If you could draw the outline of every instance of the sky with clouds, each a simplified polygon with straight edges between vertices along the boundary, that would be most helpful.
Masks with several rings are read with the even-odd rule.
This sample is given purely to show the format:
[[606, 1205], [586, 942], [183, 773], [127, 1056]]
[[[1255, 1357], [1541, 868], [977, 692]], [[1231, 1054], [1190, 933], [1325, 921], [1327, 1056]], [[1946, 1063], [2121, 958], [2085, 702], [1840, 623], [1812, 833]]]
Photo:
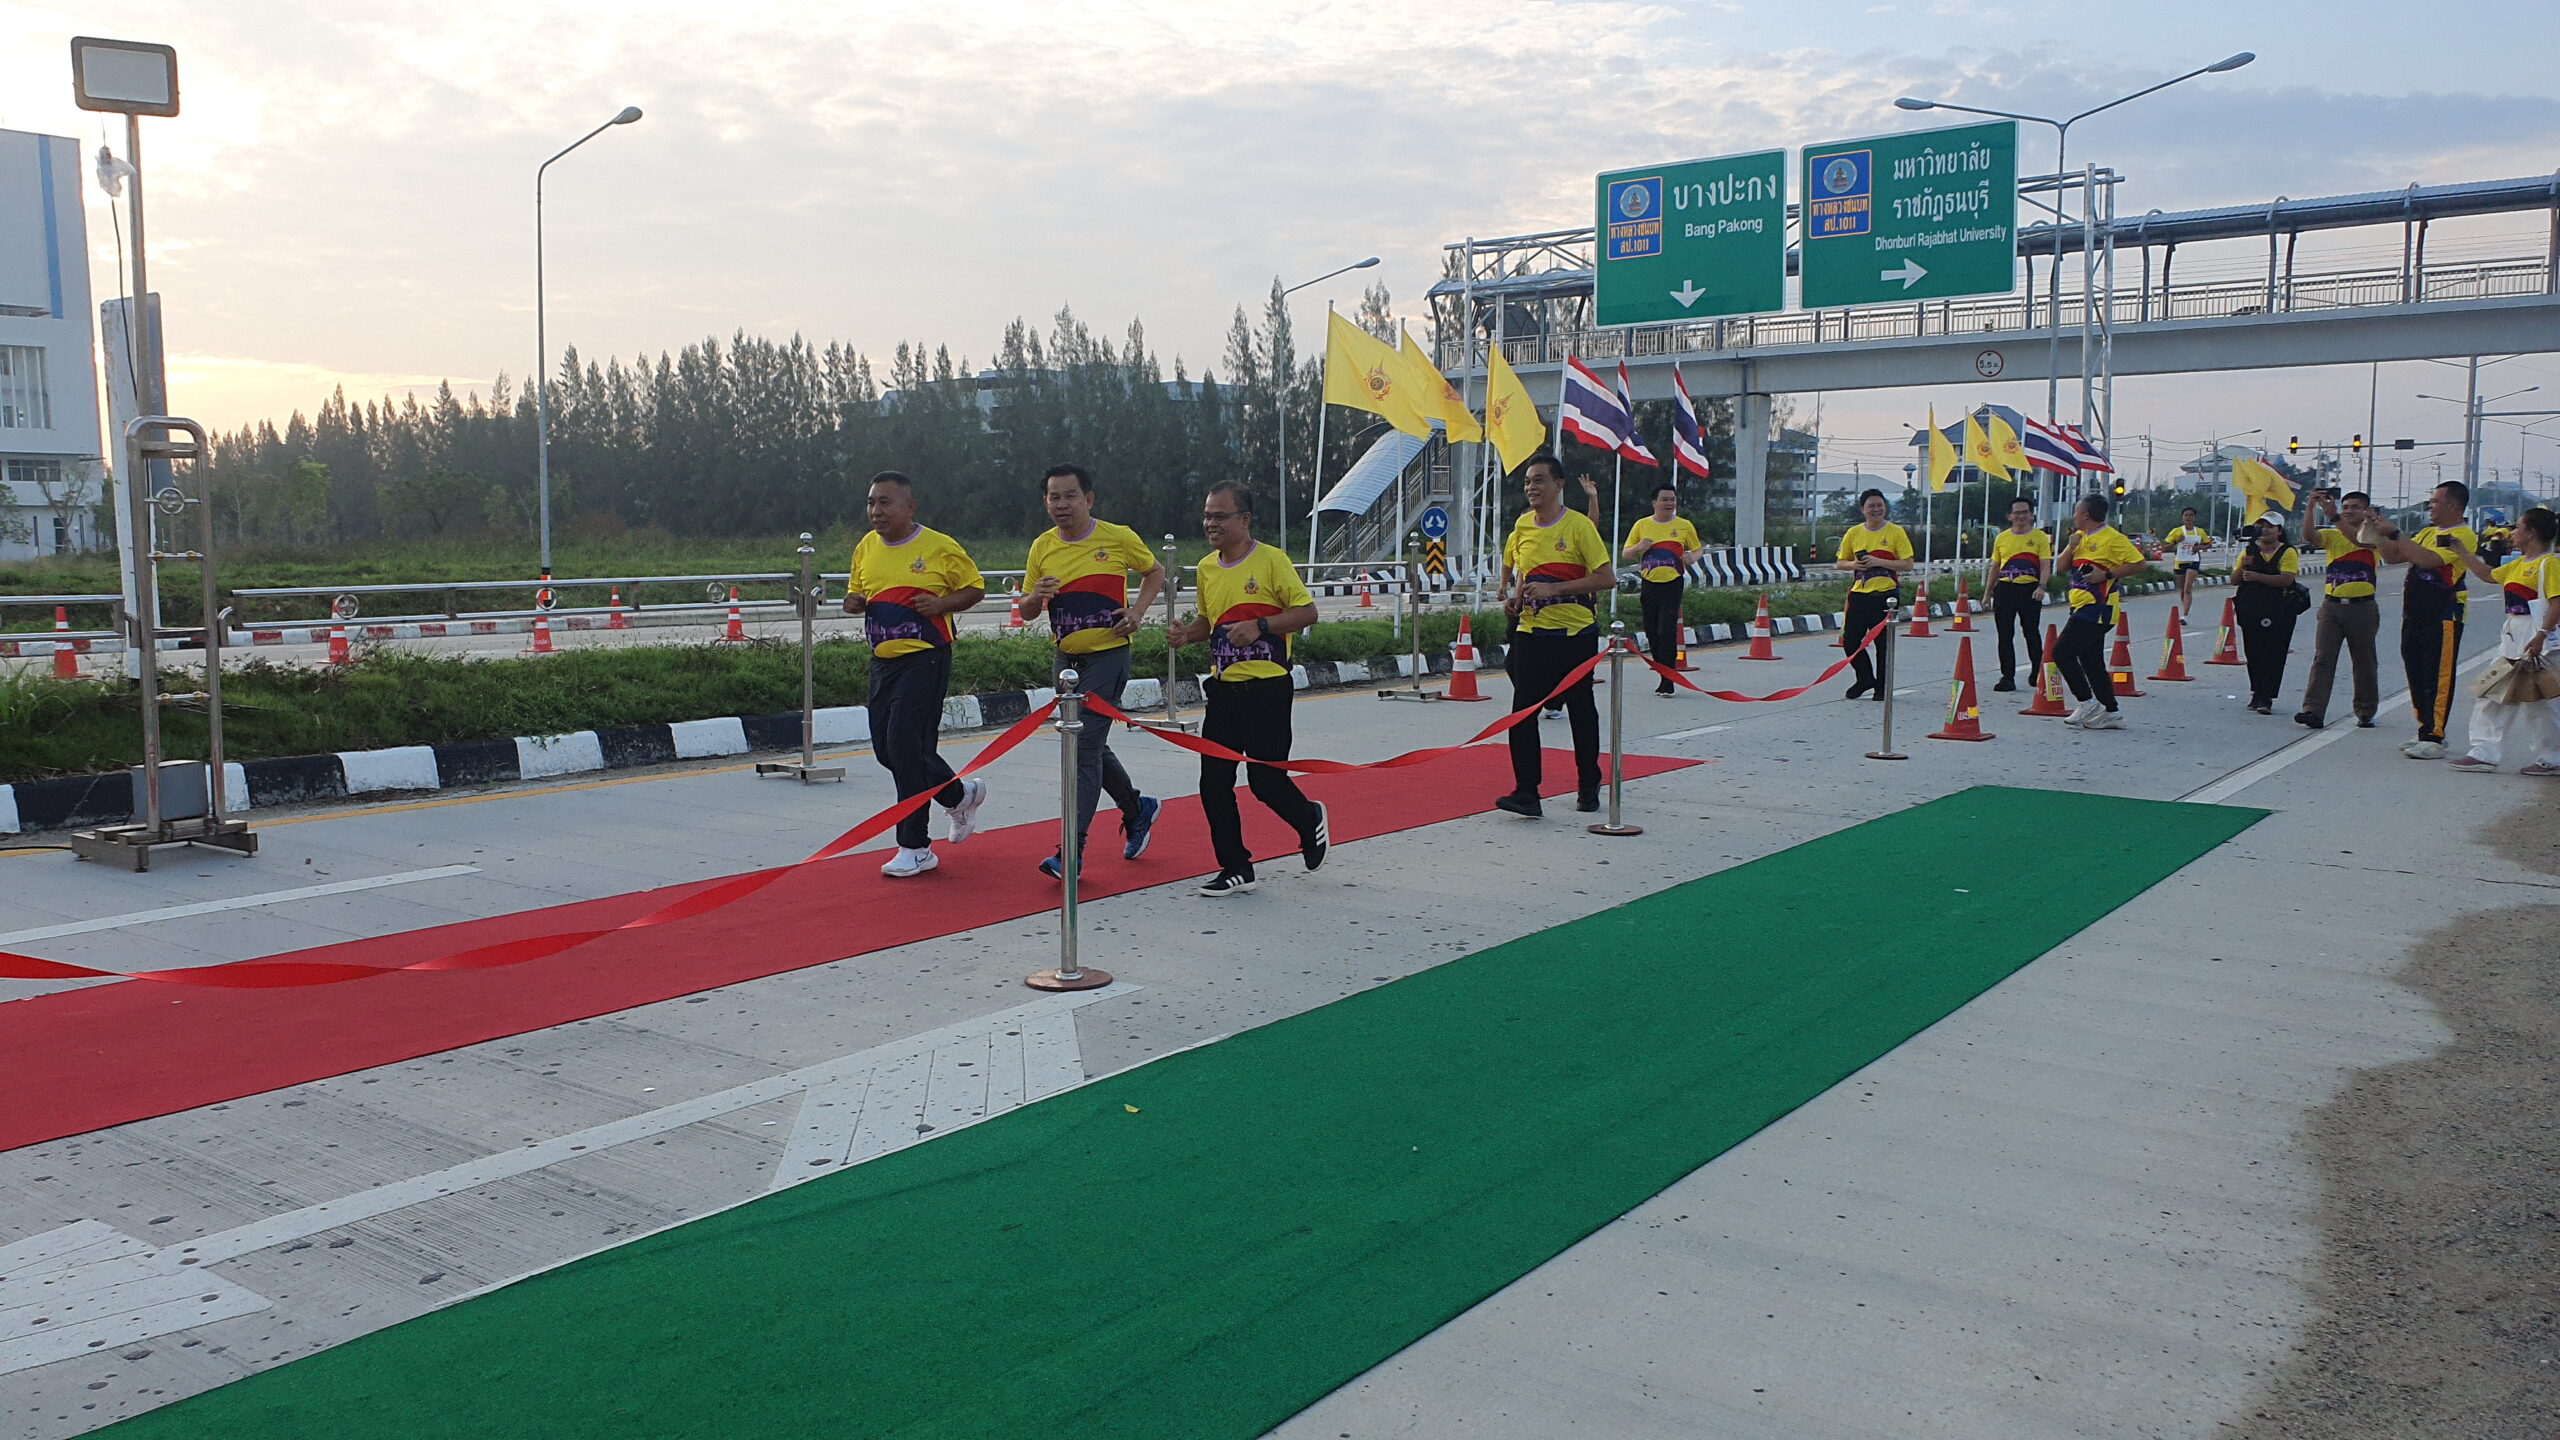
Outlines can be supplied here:
[[[100, 139], [102, 119], [70, 105], [66, 40], [75, 33], [169, 42], [180, 50], [186, 114], [145, 123], [155, 281], [166, 297], [176, 406], [222, 425], [314, 405], [338, 382], [357, 394], [526, 373], [533, 361], [532, 175], [542, 158], [630, 103], [648, 112], [554, 167], [548, 191], [551, 337], [593, 355], [650, 353], [737, 330], [846, 340], [880, 360], [901, 339], [929, 339], [983, 360], [1010, 319], [1072, 307], [1099, 328], [1143, 317], [1154, 346], [1198, 369], [1217, 360], [1229, 314], [1268, 288], [1374, 252], [1401, 310], [1417, 315], [1449, 241], [1584, 223], [1598, 169], [1924, 126], [1891, 102], [1910, 93], [2033, 113], [2067, 113], [2246, 48], [2260, 59], [2084, 123], [2073, 152], [2128, 174], [2122, 209], [2170, 209], [2551, 172], [2560, 162], [2560, 91], [2549, 2], [2476, 4], [2272, 3], [1628, 3], [1624, 0], [1439, 0], [1434, 5], [972, 0], [951, 4], [506, 0], [325, 4], [294, 0], [0, 0], [0, 127]], [[2117, 433], [2363, 430], [2366, 374], [2360, 369], [2122, 382]], [[1826, 397], [1825, 427], [1850, 459], [1926, 405], [2024, 397], [1985, 387]], [[2384, 367], [2382, 431], [2410, 434], [2442, 410], [2410, 397], [2459, 380], [2415, 364]], [[2442, 230], [2446, 253], [2536, 251], [2547, 221], [2524, 215]], [[106, 203], [93, 193], [89, 216], [97, 292], [116, 292]], [[2560, 356], [2513, 362], [2509, 387], [2560, 378]], [[2537, 436], [2528, 464], [2560, 475], [2560, 451]]]

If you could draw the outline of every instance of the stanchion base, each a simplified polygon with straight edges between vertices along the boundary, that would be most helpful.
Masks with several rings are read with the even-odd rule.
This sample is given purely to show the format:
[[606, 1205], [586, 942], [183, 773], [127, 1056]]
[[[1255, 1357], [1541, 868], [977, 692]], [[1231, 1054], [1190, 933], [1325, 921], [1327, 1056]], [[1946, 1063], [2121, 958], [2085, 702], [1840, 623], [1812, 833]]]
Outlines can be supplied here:
[[1866, 753], [1864, 758], [1874, 760], [1897, 761], [1909, 759], [1908, 754], [1901, 752], [1879, 751]]
[[1133, 727], [1141, 729], [1173, 731], [1179, 733], [1190, 733], [1198, 729], [1198, 722], [1185, 719], [1159, 719], [1132, 720]]
[[243, 822], [222, 822], [198, 829], [181, 831], [165, 824], [157, 833], [140, 824], [105, 826], [72, 833], [70, 847], [77, 858], [108, 864], [137, 873], [148, 873], [153, 849], [193, 845], [228, 850], [246, 857], [257, 854], [258, 836]]
[[1588, 833], [1610, 836], [1631, 836], [1644, 834], [1642, 826], [1623, 823], [1615, 824], [1597, 823], [1586, 826]]
[[847, 771], [842, 767], [804, 765], [798, 762], [759, 762], [756, 767], [758, 777], [775, 776], [792, 776], [807, 784], [823, 781], [842, 781]]
[[1027, 977], [1023, 983], [1030, 988], [1046, 991], [1061, 992], [1097, 989], [1113, 983], [1112, 975], [1097, 969], [1083, 969], [1070, 976], [1054, 969], [1037, 972]]
[[1424, 701], [1438, 701], [1444, 698], [1442, 693], [1423, 690], [1418, 683], [1414, 687], [1403, 689], [1381, 689], [1376, 692], [1378, 698], [1385, 700]]

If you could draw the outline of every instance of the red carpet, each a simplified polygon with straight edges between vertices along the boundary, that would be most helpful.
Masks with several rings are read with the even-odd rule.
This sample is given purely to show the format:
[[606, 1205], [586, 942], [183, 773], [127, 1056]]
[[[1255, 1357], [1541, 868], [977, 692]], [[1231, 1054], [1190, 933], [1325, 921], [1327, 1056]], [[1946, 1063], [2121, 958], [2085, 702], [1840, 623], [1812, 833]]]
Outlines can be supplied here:
[[[559, 955], [498, 970], [406, 973], [313, 988], [229, 991], [131, 980], [0, 1004], [0, 1047], [14, 1083], [0, 1088], [0, 1151], [540, 1029], [1055, 909], [1057, 888], [1033, 868], [1057, 844], [1054, 820], [984, 832], [963, 846], [938, 845], [944, 868], [909, 882], [881, 877], [877, 850], [810, 865], [730, 907], [694, 920], [620, 932]], [[1335, 845], [1484, 812], [1510, 779], [1504, 749], [1488, 745], [1418, 768], [1302, 778], [1303, 789], [1328, 805]], [[499, 940], [610, 926], [719, 881], [710, 880], [295, 952], [270, 959], [392, 967]], [[1086, 865], [1082, 895], [1089, 900], [1198, 877], [1213, 867], [1197, 797], [1167, 799], [1148, 858], [1121, 862], [1107, 806], [1094, 831], [1110, 848]], [[1278, 876], [1295, 872], [1294, 837], [1248, 796], [1241, 801], [1249, 839]], [[1548, 751], [1548, 795], [1570, 791], [1571, 755]], [[1626, 774], [1641, 778], [1698, 762], [1629, 755]], [[1579, 825], [1580, 816], [1550, 814], [1549, 826]]]

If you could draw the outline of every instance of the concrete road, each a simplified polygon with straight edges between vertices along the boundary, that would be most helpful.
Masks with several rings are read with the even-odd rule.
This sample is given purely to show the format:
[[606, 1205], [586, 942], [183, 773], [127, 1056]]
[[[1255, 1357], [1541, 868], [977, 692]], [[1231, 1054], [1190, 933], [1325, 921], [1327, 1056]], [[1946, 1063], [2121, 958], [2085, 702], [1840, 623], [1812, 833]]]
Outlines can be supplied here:
[[[1288, 1440], [1389, 1436], [2204, 1436], [2244, 1410], [2308, 1319], [2314, 1180], [2297, 1141], [2305, 1117], [2357, 1070], [2425, 1054], [2445, 1037], [2431, 1010], [2389, 980], [2417, 935], [2482, 902], [2483, 887], [2551, 887], [2478, 839], [2515, 807], [2552, 799], [2519, 777], [2460, 777], [2401, 757], [2407, 702], [2387, 699], [2381, 729], [2309, 732], [2243, 711], [2229, 668], [2125, 702], [2128, 730], [2087, 735], [1986, 702], [1991, 744], [1930, 742], [1957, 643], [1946, 637], [1902, 646], [1906, 763], [1867, 763], [1880, 708], [1823, 690], [1787, 704], [1735, 705], [1629, 689], [1629, 749], [1708, 762], [1629, 786], [1636, 840], [1488, 814], [1344, 845], [1318, 876], [1277, 864], [1259, 896], [1221, 903], [1166, 885], [1088, 904], [1086, 954], [1112, 953], [1123, 986], [1083, 1005], [1036, 1001], [1018, 979], [1055, 955], [1052, 920], [1008, 923], [257, 1098], [0, 1154], [0, 1287], [11, 1256], [204, 1246], [205, 1314], [180, 1325], [115, 1311], [110, 1344], [65, 1358], [0, 1326], [0, 1432], [67, 1436], [772, 1187], [811, 1146], [860, 1158], [885, 1142], [826, 1132], [820, 1098], [851, 1068], [914, 1064], [1013, 1027], [1058, 1083], [1111, 1073], [1976, 783], [1997, 782], [2267, 807], [2274, 815], [1846, 1081], [1281, 1427]], [[840, 788], [761, 783], [736, 764], [261, 818], [265, 852], [124, 876], [46, 853], [0, 857], [0, 945], [118, 969], [210, 963], [788, 862], [891, 797], [867, 753]], [[1362, 690], [1301, 700], [1297, 751], [1357, 760], [1464, 736], [1494, 707], [1384, 705]], [[1054, 820], [1055, 757], [1036, 743], [993, 766], [989, 826]], [[1710, 651], [1701, 683], [1762, 692], [1805, 680], [1837, 652], [1806, 636], [1757, 666]], [[1132, 736], [1118, 747], [1144, 789], [1188, 794], [1197, 768], [1170, 747]], [[2152, 669], [2166, 605], [2135, 603], [2136, 656]], [[2496, 615], [2475, 602], [2469, 658], [2484, 659]], [[1945, 845], [2066, 843], [2062, 837], [1948, 836]], [[0, 998], [60, 987], [9, 981]], [[2403, 689], [2386, 650], [2384, 696]]]

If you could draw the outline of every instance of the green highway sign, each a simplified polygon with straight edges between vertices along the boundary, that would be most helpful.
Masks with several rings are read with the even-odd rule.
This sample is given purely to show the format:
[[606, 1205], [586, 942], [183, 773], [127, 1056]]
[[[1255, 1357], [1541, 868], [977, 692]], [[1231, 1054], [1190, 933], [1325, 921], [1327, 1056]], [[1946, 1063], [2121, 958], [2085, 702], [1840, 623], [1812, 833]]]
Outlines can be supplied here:
[[1808, 309], [2009, 293], [2016, 287], [2017, 141], [2015, 121], [1996, 122], [1807, 146], [1802, 153], [1801, 304]]
[[1603, 173], [1597, 177], [1598, 239], [1595, 248], [1596, 322], [1604, 327], [1773, 311], [1783, 309], [1785, 151], [1770, 151]]

